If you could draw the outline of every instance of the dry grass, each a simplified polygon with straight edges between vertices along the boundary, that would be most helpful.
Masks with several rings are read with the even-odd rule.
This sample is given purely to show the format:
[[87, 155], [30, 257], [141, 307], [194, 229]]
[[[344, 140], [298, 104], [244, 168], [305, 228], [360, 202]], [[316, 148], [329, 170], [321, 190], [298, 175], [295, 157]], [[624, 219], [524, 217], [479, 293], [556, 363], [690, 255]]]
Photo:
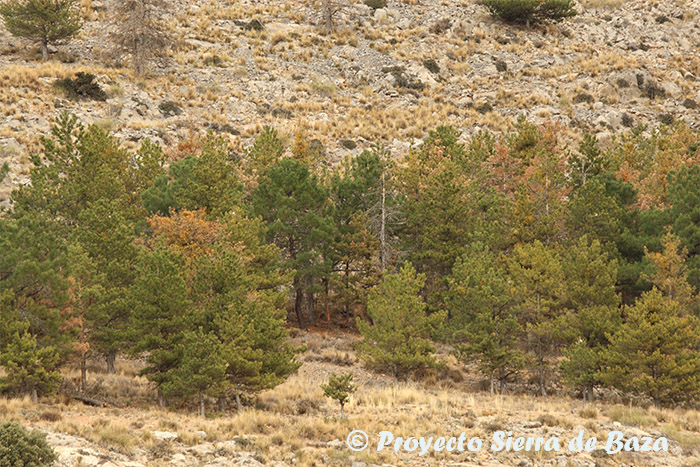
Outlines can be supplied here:
[[[295, 345], [305, 345], [307, 350], [301, 358], [306, 362], [299, 372], [274, 389], [260, 394], [243, 413], [213, 413], [207, 418], [198, 417], [188, 410], [162, 410], [145, 401], [152, 392], [136, 375], [140, 366], [138, 362], [118, 361], [119, 375], [105, 375], [100, 362], [91, 366], [91, 380], [100, 384], [110, 396], [140, 406], [120, 409], [90, 408], [72, 401], [54, 401], [36, 406], [28, 399], [0, 399], [0, 419], [10, 419], [41, 428], [82, 438], [99, 448], [111, 450], [131, 456], [146, 455], [152, 460], [168, 458], [175, 453], [186, 452], [199, 444], [235, 441], [235, 449], [253, 453], [266, 462], [295, 460], [295, 465], [346, 465], [352, 454], [341, 444], [352, 429], [361, 429], [373, 436], [386, 429], [392, 430], [396, 436], [429, 435], [458, 435], [462, 432], [488, 441], [494, 431], [509, 429], [517, 424], [539, 421], [543, 435], [552, 429], [562, 433], [565, 438], [579, 424], [603, 439], [614, 421], [647, 430], [655, 428], [679, 443], [690, 460], [700, 450], [700, 412], [692, 411], [644, 409], [619, 405], [590, 404], [585, 407], [578, 401], [565, 398], [535, 398], [524, 395], [492, 395], [482, 392], [467, 392], [461, 384], [427, 384], [423, 382], [400, 382], [368, 373], [358, 363], [352, 347], [357, 337], [318, 333], [296, 335], [293, 339]], [[349, 370], [354, 371], [359, 388], [346, 407], [348, 420], [340, 420], [338, 405], [323, 397], [320, 387], [330, 373]], [[370, 463], [411, 463], [411, 455], [386, 452], [368, 452], [353, 456], [355, 460]], [[432, 453], [422, 460], [437, 465], [452, 462], [471, 463], [468, 454]], [[170, 431], [178, 434], [178, 440], [166, 444], [155, 439], [153, 431]], [[551, 453], [533, 452], [525, 455], [535, 463], [541, 463], [552, 457]], [[509, 463], [508, 454], [498, 454], [500, 462]], [[344, 365], [346, 353], [353, 362], [351, 366]], [[130, 384], [141, 389], [131, 392], [126, 387]], [[232, 445], [220, 448], [223, 456]]]

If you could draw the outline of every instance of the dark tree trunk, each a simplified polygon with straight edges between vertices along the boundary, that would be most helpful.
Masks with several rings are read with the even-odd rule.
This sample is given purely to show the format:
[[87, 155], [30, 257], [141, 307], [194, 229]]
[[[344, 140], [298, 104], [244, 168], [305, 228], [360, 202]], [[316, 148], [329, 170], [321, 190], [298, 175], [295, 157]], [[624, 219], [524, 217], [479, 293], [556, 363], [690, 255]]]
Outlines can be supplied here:
[[116, 363], [116, 351], [110, 351], [105, 355], [107, 366], [107, 370], [108, 374], [115, 374], [116, 372], [115, 361]]
[[303, 291], [300, 286], [299, 281], [295, 279], [295, 284], [294, 284], [296, 296], [295, 297], [295, 311], [298, 321], [300, 328], [306, 329], [305, 323], [304, 323], [302, 306], [303, 300]]
[[48, 39], [44, 38], [41, 40], [41, 44], [42, 60], [46, 62], [49, 58], [48, 47]]
[[[307, 291], [307, 306], [309, 314], [309, 320], [311, 325], [315, 325], [315, 309], [314, 294], [311, 290]], [[312, 283], [313, 282], [309, 281], [309, 287], [311, 287]]]
[[87, 372], [86, 365], [86, 358], [82, 356], [81, 361], [81, 373], [80, 390], [81, 392], [85, 392], [86, 386], [86, 376]]

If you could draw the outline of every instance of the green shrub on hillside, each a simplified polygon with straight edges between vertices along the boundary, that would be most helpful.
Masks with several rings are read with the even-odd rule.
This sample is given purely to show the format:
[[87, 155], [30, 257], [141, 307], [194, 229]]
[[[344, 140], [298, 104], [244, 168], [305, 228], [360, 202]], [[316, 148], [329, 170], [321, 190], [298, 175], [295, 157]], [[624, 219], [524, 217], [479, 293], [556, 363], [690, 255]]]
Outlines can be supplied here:
[[105, 101], [107, 98], [105, 91], [101, 88], [99, 84], [94, 81], [95, 77], [93, 74], [81, 72], [77, 72], [74, 79], [67, 78], [56, 81], [55, 87], [64, 91], [65, 91], [69, 98], [73, 99], [86, 98], [101, 101]]
[[0, 424], [0, 467], [33, 466], [35, 467], [51, 465], [57, 458], [52, 448], [47, 444], [44, 434], [38, 431], [29, 432], [18, 424], [7, 422]]
[[388, 5], [386, 0], [365, 0], [365, 5], [366, 5], [373, 9], [379, 9], [384, 8]]
[[550, 21], [559, 21], [566, 18], [575, 16], [577, 13], [574, 7], [575, 4], [573, 0], [484, 0], [483, 3], [488, 9], [492, 15], [500, 18], [505, 22], [526, 24]]

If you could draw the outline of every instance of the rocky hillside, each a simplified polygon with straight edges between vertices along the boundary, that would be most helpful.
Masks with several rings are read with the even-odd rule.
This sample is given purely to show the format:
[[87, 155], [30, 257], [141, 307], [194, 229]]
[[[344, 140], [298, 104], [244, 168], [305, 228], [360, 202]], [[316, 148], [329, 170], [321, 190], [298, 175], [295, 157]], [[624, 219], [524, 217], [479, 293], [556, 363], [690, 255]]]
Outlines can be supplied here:
[[[405, 152], [439, 124], [452, 124], [467, 136], [481, 129], [505, 131], [520, 114], [538, 123], [557, 122], [567, 128], [572, 139], [591, 131], [604, 142], [613, 134], [643, 123], [652, 127], [682, 118], [695, 129], [700, 123], [697, 107], [700, 100], [700, 0], [582, 0], [578, 17], [560, 24], [529, 28], [508, 26], [492, 18], [477, 0], [389, 0], [387, 8], [374, 10], [359, 0], [336, 15], [337, 32], [330, 34], [323, 32], [318, 6], [312, 1], [226, 0], [171, 0], [166, 22], [174, 40], [167, 59], [153, 64], [149, 79], [137, 79], [109, 48], [107, 20], [113, 7], [112, 0], [83, 0], [86, 22], [77, 40], [53, 50], [51, 63], [40, 63], [36, 49], [0, 28], [0, 164], [8, 162], [12, 172], [0, 186], [0, 204], [6, 204], [11, 188], [27, 179], [30, 153], [38, 148], [38, 136], [49, 131], [51, 119], [66, 109], [87, 122], [104, 126], [125, 141], [135, 143], [146, 137], [169, 146], [198, 132], [212, 130], [228, 136], [235, 150], [242, 150], [264, 125], [273, 125], [291, 139], [299, 130], [322, 142], [333, 161], [378, 142], [386, 142], [396, 155]], [[93, 72], [109, 96], [105, 102], [69, 100], [52, 85], [57, 79], [72, 76], [79, 71]], [[245, 26], [259, 20], [261, 31]]]

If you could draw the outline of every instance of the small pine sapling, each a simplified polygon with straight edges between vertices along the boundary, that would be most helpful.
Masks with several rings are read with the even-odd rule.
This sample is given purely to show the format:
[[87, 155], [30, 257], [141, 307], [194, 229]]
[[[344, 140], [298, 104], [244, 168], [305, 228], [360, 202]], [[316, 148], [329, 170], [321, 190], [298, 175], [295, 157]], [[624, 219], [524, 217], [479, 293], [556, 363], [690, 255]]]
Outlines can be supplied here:
[[321, 387], [323, 390], [325, 396], [338, 401], [340, 403], [341, 411], [341, 419], [345, 419], [344, 406], [348, 402], [350, 395], [354, 393], [358, 388], [353, 383], [354, 374], [352, 372], [342, 375], [337, 375], [333, 372], [327, 384], [322, 384]]

